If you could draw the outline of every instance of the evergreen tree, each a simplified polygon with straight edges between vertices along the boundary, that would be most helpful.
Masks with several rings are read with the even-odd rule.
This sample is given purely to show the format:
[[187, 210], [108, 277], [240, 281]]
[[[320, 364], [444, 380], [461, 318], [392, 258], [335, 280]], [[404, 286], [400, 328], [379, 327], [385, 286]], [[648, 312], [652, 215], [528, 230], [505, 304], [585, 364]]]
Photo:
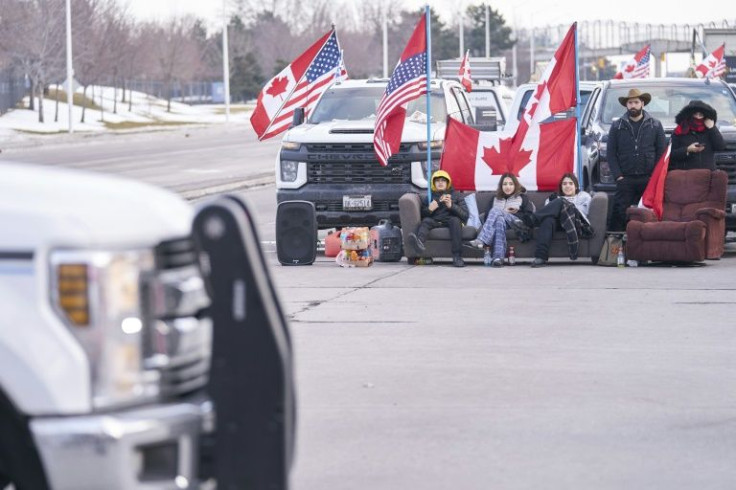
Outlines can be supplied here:
[[490, 26], [490, 56], [500, 56], [502, 51], [512, 48], [515, 41], [511, 40], [512, 29], [505, 24], [505, 19], [498, 11], [491, 8], [484, 5], [470, 5], [466, 11], [466, 17], [470, 19], [471, 27], [468, 38], [466, 36], [466, 48], [470, 50], [471, 56], [481, 57], [485, 57], [485, 45], [486, 19], [485, 9], [490, 8], [489, 22]]
[[233, 65], [231, 69], [231, 92], [235, 100], [244, 101], [257, 97], [266, 80], [262, 73], [262, 70], [255, 56], [251, 51], [244, 55], [235, 57], [233, 61]]

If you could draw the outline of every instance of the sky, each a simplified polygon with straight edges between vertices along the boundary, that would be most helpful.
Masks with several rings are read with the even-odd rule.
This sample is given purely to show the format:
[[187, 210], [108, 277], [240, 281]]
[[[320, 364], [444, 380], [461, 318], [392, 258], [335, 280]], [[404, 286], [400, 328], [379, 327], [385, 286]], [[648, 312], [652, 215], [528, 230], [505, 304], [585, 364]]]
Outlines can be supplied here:
[[[669, 8], [662, 7], [668, 3], [662, 1], [620, 0], [616, 2], [584, 2], [580, 0], [494, 0], [489, 3], [493, 9], [499, 10], [509, 25], [516, 24], [523, 27], [564, 24], [568, 24], [577, 21], [607, 20], [658, 24], [686, 24], [695, 25], [715, 21], [720, 28], [721, 21], [727, 19], [732, 27], [736, 26], [736, 1], [722, 0], [711, 4], [717, 7], [717, 16], [714, 9], [706, 8], [677, 8], [669, 1]], [[164, 19], [191, 13], [207, 19], [211, 24], [222, 20], [223, 3], [228, 0], [118, 0], [129, 6], [131, 12], [140, 19]], [[459, 8], [480, 2], [469, 0], [428, 0], [431, 6], [441, 12], [445, 21], [449, 21], [458, 12]], [[428, 2], [424, 0], [397, 0], [407, 8], [419, 8]], [[347, 0], [351, 2], [366, 2], [382, 0]]]

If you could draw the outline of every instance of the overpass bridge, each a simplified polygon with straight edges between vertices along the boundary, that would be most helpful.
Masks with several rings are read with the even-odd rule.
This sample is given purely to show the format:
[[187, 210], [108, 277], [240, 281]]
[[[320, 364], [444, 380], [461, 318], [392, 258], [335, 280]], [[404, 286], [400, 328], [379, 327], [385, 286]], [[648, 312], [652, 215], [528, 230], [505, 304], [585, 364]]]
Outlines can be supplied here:
[[[647, 44], [651, 45], [652, 56], [655, 66], [655, 73], [661, 73], [661, 55], [665, 53], [681, 53], [702, 50], [700, 40], [706, 39], [705, 49], [709, 52], [718, 47], [722, 41], [707, 42], [707, 33], [727, 29], [736, 29], [736, 19], [730, 20], [725, 19], [704, 24], [659, 24], [606, 20], [584, 21], [578, 23], [579, 56], [582, 63], [605, 56], [634, 54]], [[529, 45], [530, 62], [533, 67], [536, 61], [545, 61], [550, 58], [565, 35], [570, 25], [551, 25], [516, 30], [516, 37], [520, 46]], [[727, 44], [727, 50], [736, 53], [736, 43]]]

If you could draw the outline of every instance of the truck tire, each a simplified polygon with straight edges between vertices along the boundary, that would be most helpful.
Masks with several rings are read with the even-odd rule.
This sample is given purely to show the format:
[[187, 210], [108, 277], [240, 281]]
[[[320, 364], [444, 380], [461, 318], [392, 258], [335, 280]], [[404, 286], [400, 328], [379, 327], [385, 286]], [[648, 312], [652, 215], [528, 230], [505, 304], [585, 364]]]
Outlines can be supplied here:
[[19, 412], [1, 389], [0, 391], [0, 439], [0, 489], [5, 489], [11, 482], [16, 490], [49, 490], [42, 464], [29, 428], [29, 419]]

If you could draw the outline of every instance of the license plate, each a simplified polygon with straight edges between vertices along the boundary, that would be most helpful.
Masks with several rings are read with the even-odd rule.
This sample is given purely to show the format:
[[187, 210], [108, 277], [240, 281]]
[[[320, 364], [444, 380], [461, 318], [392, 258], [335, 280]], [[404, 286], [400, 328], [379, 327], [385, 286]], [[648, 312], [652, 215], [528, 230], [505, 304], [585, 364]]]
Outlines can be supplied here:
[[372, 195], [363, 195], [361, 196], [343, 196], [343, 209], [347, 211], [348, 210], [372, 210]]

